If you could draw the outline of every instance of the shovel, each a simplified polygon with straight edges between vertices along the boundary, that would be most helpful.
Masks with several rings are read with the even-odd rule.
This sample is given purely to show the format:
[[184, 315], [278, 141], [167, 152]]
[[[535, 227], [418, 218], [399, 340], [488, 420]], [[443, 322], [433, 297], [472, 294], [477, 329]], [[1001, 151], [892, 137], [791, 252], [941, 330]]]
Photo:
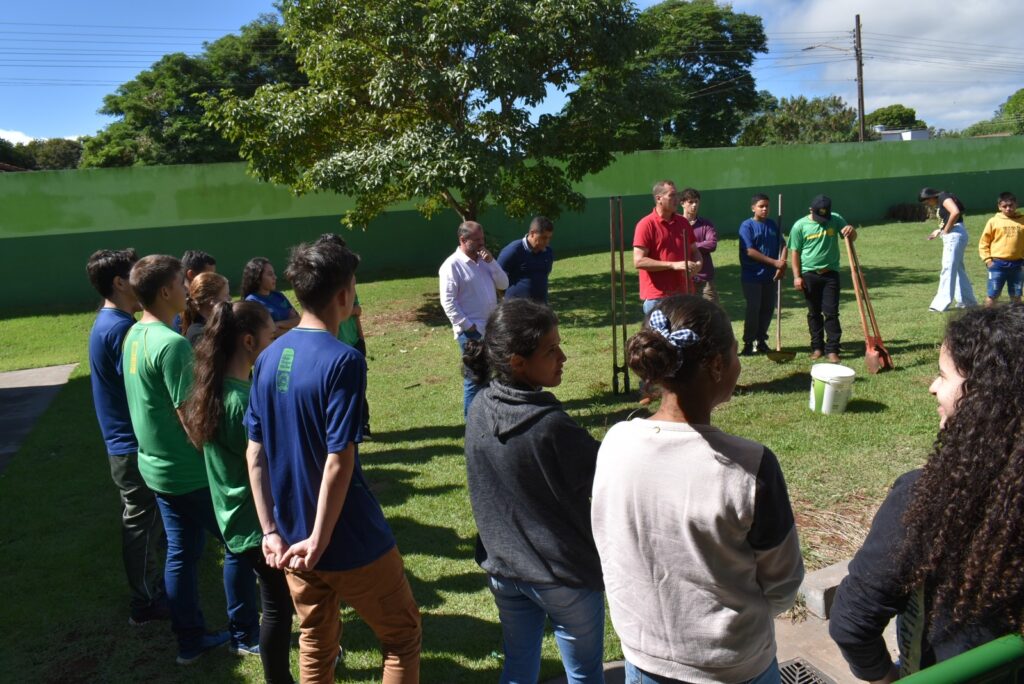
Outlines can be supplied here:
[[[784, 265], [776, 277], [777, 286], [776, 303], [777, 320], [776, 323], [776, 348], [767, 352], [767, 357], [772, 361], [778, 363], [784, 363], [792, 360], [795, 356], [795, 352], [782, 350], [781, 345], [782, 296], [782, 281], [784, 276], [785, 266]], [[780, 193], [778, 199], [778, 227], [780, 234], [780, 242], [782, 238], [782, 194]], [[787, 252], [784, 242], [780, 247], [780, 251], [779, 258], [785, 261]]]
[[866, 285], [853, 242], [850, 238], [845, 238], [851, 269], [851, 273], [863, 332], [865, 340], [865, 365], [869, 373], [874, 374], [894, 368], [891, 356], [885, 347], [881, 337]]

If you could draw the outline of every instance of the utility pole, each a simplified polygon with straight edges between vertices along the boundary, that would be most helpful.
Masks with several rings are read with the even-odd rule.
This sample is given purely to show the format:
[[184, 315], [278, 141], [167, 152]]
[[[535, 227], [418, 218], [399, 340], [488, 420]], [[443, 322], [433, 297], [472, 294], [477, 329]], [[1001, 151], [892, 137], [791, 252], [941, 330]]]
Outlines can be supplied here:
[[861, 28], [860, 15], [855, 15], [855, 49], [857, 72], [858, 104], [858, 120], [859, 142], [865, 142], [865, 118], [864, 103], [863, 70], [863, 56], [861, 40]]

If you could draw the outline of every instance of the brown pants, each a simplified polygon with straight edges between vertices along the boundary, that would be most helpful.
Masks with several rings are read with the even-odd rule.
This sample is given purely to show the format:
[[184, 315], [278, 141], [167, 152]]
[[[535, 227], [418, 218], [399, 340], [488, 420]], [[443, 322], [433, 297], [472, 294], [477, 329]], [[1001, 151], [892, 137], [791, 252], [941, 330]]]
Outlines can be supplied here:
[[421, 617], [404, 571], [402, 558], [396, 547], [375, 561], [363, 567], [346, 571], [287, 572], [287, 580], [300, 622], [300, 677], [303, 684], [331, 683], [335, 681], [335, 666], [339, 651], [340, 630], [339, 605], [343, 601], [354, 609], [372, 630], [380, 642], [383, 656], [383, 684], [418, 684], [421, 643]]

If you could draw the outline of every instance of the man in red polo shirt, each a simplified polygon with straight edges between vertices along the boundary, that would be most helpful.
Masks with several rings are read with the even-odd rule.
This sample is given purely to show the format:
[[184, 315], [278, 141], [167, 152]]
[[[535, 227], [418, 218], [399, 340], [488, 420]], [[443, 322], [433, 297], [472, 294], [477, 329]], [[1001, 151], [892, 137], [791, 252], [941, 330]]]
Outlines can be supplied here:
[[633, 245], [633, 262], [639, 273], [640, 295], [645, 315], [649, 314], [663, 298], [676, 294], [696, 293], [691, 276], [700, 271], [702, 264], [692, 227], [684, 217], [677, 213], [680, 199], [673, 181], [663, 179], [653, 186], [655, 209], [636, 224]]

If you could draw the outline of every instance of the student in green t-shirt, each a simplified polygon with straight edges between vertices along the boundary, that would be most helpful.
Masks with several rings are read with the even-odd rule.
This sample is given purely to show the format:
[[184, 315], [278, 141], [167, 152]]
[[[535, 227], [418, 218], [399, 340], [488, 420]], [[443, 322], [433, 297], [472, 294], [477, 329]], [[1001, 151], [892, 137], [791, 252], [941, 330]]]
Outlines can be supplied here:
[[831, 211], [831, 198], [819, 194], [812, 201], [809, 215], [802, 218], [793, 225], [788, 242], [795, 288], [804, 292], [808, 307], [808, 323], [811, 340], [811, 359], [815, 360], [827, 355], [828, 362], [838, 363], [842, 331], [839, 319], [839, 238], [849, 236], [852, 240], [856, 240], [856, 231], [842, 216]]
[[259, 578], [262, 609], [259, 642], [259, 651], [267, 684], [290, 683], [289, 655], [293, 606], [283, 571], [267, 565], [262, 547], [263, 537], [253, 498], [246, 459], [247, 433], [243, 420], [249, 401], [251, 369], [258, 355], [275, 337], [276, 327], [267, 309], [256, 302], [220, 302], [215, 305], [196, 348], [195, 381], [191, 395], [185, 405], [185, 424], [196, 442], [202, 443], [211, 496], [218, 524], [229, 550], [250, 562]]
[[230, 641], [232, 651], [241, 654], [258, 652], [256, 641], [258, 618], [255, 581], [251, 563], [227, 549], [222, 567], [230, 630], [208, 634], [199, 604], [198, 565], [207, 532], [221, 538], [214, 512], [203, 457], [183, 428], [183, 406], [192, 384], [193, 356], [190, 343], [170, 327], [176, 312], [183, 310], [186, 292], [181, 262], [172, 256], [152, 255], [139, 260], [131, 270], [129, 280], [144, 313], [124, 338], [122, 363], [126, 395], [134, 433], [137, 437], [139, 469], [148, 487], [155, 492], [167, 536], [167, 554], [164, 576], [172, 623], [178, 642], [178, 664], [190, 664], [207, 651]]

